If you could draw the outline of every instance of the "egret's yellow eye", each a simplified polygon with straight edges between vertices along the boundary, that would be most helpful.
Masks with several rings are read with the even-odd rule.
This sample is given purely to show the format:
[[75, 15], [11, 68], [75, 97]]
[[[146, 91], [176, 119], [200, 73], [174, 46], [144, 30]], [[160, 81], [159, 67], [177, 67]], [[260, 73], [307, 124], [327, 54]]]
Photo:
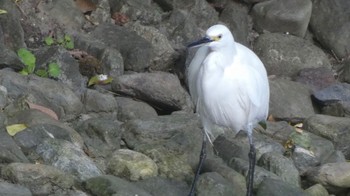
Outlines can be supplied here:
[[213, 35], [212, 40], [217, 41], [219, 41], [222, 37], [221, 33], [220, 35], [216, 36], [214, 36]]

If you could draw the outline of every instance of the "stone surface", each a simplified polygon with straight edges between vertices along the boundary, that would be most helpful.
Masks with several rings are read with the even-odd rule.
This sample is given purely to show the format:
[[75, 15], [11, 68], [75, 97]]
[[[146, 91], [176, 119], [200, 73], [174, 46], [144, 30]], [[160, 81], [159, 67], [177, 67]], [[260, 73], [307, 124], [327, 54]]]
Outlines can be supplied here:
[[0, 195], [7, 196], [11, 195], [12, 196], [32, 196], [32, 195], [31, 191], [27, 188], [23, 186], [9, 183], [7, 182], [2, 182], [1, 180], [0, 185]]
[[311, 0], [270, 0], [255, 4], [252, 10], [252, 16], [254, 23], [254, 28], [261, 32], [265, 30], [272, 32], [280, 32], [284, 33], [286, 32], [300, 37], [304, 37], [310, 20], [312, 8], [312, 4]]
[[288, 80], [284, 79], [275, 79], [270, 81], [270, 105], [269, 112], [274, 118], [279, 119], [287, 119], [292, 120], [303, 119], [311, 116], [315, 114], [315, 112], [311, 100], [311, 93], [308, 87], [302, 84]]
[[305, 192], [310, 196], [329, 196], [329, 195], [326, 189], [320, 184], [316, 184], [306, 189]]
[[151, 196], [151, 194], [127, 181], [122, 179], [121, 178], [110, 175], [101, 175], [103, 176], [94, 177], [86, 180], [83, 184], [84, 188], [94, 195], [104, 196], [121, 195], [119, 196], [126, 195], [130, 195], [147, 196]]
[[108, 171], [113, 175], [125, 178], [131, 181], [136, 181], [153, 177], [158, 175], [158, 168], [155, 162], [151, 159], [145, 155], [141, 153], [126, 149], [119, 149], [112, 154], [108, 162]]
[[295, 166], [294, 165], [292, 160], [284, 156], [279, 153], [273, 152], [269, 152], [262, 155], [257, 164], [258, 165], [276, 174], [281, 177], [282, 181], [300, 188], [300, 178], [299, 173]]
[[12, 163], [3, 168], [1, 172], [2, 177], [12, 181], [20, 184], [30, 189], [34, 195], [47, 195], [52, 194], [61, 189], [69, 189], [75, 186], [75, 180], [73, 176], [55, 168], [54, 167], [40, 164]]
[[350, 102], [350, 84], [345, 83], [341, 83], [339, 84], [335, 84], [323, 89], [313, 93], [313, 97], [315, 98], [317, 102], [323, 104], [321, 105], [325, 105], [336, 102]]
[[0, 129], [0, 161], [3, 163], [22, 162], [26, 163], [30, 161], [28, 159], [20, 149], [20, 148], [15, 142], [8, 134], [4, 128]]
[[121, 54], [123, 58], [124, 62], [124, 69], [127, 70], [142, 72], [149, 68], [152, 64], [152, 60], [155, 56], [154, 48], [152, 47], [151, 43], [138, 35], [134, 32], [124, 27], [114, 25], [110, 25], [104, 24], [105, 25], [100, 25], [92, 32], [92, 36], [106, 45], [113, 48], [117, 49]]
[[293, 80], [307, 85], [315, 92], [316, 91], [323, 89], [336, 83], [336, 82], [333, 71], [330, 69], [324, 67], [320, 67], [318, 68], [307, 68], [300, 71], [297, 76], [294, 77]]
[[130, 98], [122, 97], [117, 97], [116, 100], [117, 100], [118, 110], [118, 120], [122, 121], [126, 121], [134, 119], [143, 119], [152, 118], [157, 116], [157, 114], [156, 110], [149, 105], [141, 101], [134, 100]]
[[208, 172], [201, 175], [200, 176], [198, 180], [198, 183], [196, 187], [196, 191], [197, 195], [210, 196], [214, 195], [227, 196], [238, 195], [240, 194], [235, 194], [235, 191], [229, 182], [216, 172]]
[[117, 112], [117, 108], [118, 108], [117, 102], [112, 94], [106, 93], [101, 93], [95, 90], [93, 90], [87, 89], [84, 94], [83, 96], [84, 96], [82, 101], [85, 107], [85, 111], [87, 112], [100, 113], [107, 112], [105, 113], [110, 113]]
[[248, 8], [243, 4], [233, 1], [228, 1], [221, 13], [219, 19], [226, 24], [227, 24], [233, 35], [236, 42], [240, 43], [246, 46], [248, 46], [249, 18], [248, 12]]
[[313, 133], [321, 136], [333, 142], [336, 149], [339, 150], [344, 153], [345, 156], [348, 160], [350, 157], [350, 147], [348, 144], [350, 133], [349, 129], [350, 127], [349, 122], [350, 124], [349, 118], [345, 117], [334, 117], [323, 115], [314, 115], [307, 119], [306, 120], [304, 124], [305, 129]]
[[259, 187], [257, 191], [257, 196], [263, 196], [267, 195], [272, 196], [278, 196], [282, 195], [287, 196], [293, 196], [297, 195], [302, 196], [308, 196], [308, 194], [301, 189], [297, 187], [290, 185], [282, 181], [268, 178], [262, 182]]
[[346, 162], [342, 162], [340, 163], [331, 163], [325, 164], [321, 166], [313, 168], [307, 171], [306, 175], [309, 180], [315, 183], [320, 183], [332, 192], [335, 190], [345, 189], [349, 187], [350, 185], [350, 175], [349, 171], [350, 163]]
[[306, 68], [310, 68], [325, 67], [331, 69], [330, 63], [326, 55], [322, 50], [306, 40], [292, 35], [288, 35], [277, 33], [266, 33], [259, 36], [254, 45], [254, 50], [261, 59], [265, 66], [269, 75], [288, 76], [292, 76], [296, 75], [299, 71]]
[[173, 180], [168, 178], [160, 177], [151, 177], [153, 178], [149, 178], [139, 181], [135, 182], [134, 184], [150, 193], [150, 194], [160, 196], [182, 196], [188, 194], [189, 189], [188, 185], [184, 182]]
[[71, 89], [62, 83], [58, 83], [53, 80], [47, 78], [43, 78], [33, 75], [28, 76], [24, 76], [14, 72], [2, 70], [0, 72], [0, 84], [4, 86], [8, 89], [8, 96], [14, 99], [22, 96], [31, 95], [32, 100], [28, 100], [30, 101], [50, 108], [57, 113], [58, 116], [63, 119], [71, 119], [82, 111], [83, 106], [79, 98]]
[[112, 82], [112, 90], [117, 93], [121, 93], [146, 102], [158, 109], [162, 113], [169, 113], [173, 111], [179, 110], [192, 111], [192, 103], [189, 94], [185, 91], [181, 85], [179, 79], [175, 75], [163, 72], [155, 72], [151, 73], [140, 73], [124, 75], [120, 77]]
[[195, 169], [198, 163], [198, 159], [192, 157], [198, 157], [200, 151], [202, 138], [201, 131], [199, 128], [199, 123], [196, 116], [188, 114], [175, 114], [168, 116], [160, 116], [152, 119], [136, 120], [131, 120], [123, 125], [124, 130], [122, 138], [125, 142], [127, 147], [133, 150], [143, 153], [155, 161], [159, 169], [159, 174], [160, 176], [178, 180], [186, 180], [190, 181], [192, 178], [193, 172], [192, 168]]
[[310, 26], [316, 37], [327, 49], [331, 50], [335, 53], [338, 58], [345, 58], [349, 55], [350, 47], [350, 12], [347, 8], [350, 6], [350, 2], [346, 0], [337, 0], [331, 3], [326, 0], [318, 0], [313, 2], [313, 10], [310, 22]]
[[45, 164], [51, 165], [65, 172], [75, 175], [80, 180], [85, 180], [89, 178], [102, 175], [102, 172], [90, 158], [80, 149], [75, 146], [71, 143], [63, 140], [53, 139], [46, 139], [37, 147], [36, 151], [43, 160]]

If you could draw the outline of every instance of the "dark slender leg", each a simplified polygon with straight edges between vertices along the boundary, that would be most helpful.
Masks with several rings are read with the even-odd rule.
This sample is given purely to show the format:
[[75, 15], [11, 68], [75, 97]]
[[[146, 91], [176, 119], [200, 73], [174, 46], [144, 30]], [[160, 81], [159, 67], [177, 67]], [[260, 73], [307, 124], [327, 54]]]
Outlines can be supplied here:
[[194, 179], [193, 179], [190, 192], [189, 192], [188, 196], [193, 196], [194, 194], [194, 190], [196, 182], [198, 179], [203, 163], [206, 157], [206, 143], [207, 137], [206, 139], [206, 134], [203, 134], [204, 137], [203, 138], [201, 150], [199, 160], [199, 164], [198, 164]]
[[254, 173], [255, 167], [256, 154], [254, 145], [252, 144], [250, 144], [249, 158], [249, 162], [248, 179], [248, 183], [247, 196], [252, 196], [253, 188]]

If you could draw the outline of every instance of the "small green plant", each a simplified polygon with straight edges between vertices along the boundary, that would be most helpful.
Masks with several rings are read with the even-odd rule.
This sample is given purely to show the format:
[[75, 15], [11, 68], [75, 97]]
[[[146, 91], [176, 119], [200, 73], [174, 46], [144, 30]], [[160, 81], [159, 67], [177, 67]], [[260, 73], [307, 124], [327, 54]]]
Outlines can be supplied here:
[[41, 77], [49, 77], [56, 78], [60, 75], [61, 71], [59, 66], [56, 62], [52, 62], [48, 65], [47, 70], [45, 69], [41, 69], [35, 70], [36, 64], [35, 66], [36, 60], [36, 58], [33, 53], [28, 50], [24, 48], [20, 48], [17, 53], [19, 57], [25, 66], [20, 72], [23, 75], [27, 75], [31, 74], [35, 71], [35, 74]]
[[33, 53], [28, 50], [24, 48], [20, 48], [17, 53], [18, 56], [21, 60], [25, 66], [20, 72], [21, 74], [26, 75], [33, 73], [35, 68], [36, 58], [33, 54]]
[[63, 38], [59, 38], [55, 39], [51, 36], [49, 36], [45, 37], [44, 41], [46, 45], [50, 46], [55, 44], [60, 45], [61, 45], [65, 48], [70, 50], [73, 49], [74, 49], [74, 42], [72, 38], [70, 38], [72, 37], [66, 34]]

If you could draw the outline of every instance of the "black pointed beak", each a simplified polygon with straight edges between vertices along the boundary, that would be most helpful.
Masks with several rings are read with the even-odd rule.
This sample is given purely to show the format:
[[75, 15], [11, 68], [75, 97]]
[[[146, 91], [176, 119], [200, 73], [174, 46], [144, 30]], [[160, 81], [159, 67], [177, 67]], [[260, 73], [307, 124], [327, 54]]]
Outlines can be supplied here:
[[213, 40], [207, 37], [205, 37], [203, 38], [188, 45], [187, 44], [187, 48], [194, 47], [195, 46], [199, 46], [206, 43], [212, 42]]

